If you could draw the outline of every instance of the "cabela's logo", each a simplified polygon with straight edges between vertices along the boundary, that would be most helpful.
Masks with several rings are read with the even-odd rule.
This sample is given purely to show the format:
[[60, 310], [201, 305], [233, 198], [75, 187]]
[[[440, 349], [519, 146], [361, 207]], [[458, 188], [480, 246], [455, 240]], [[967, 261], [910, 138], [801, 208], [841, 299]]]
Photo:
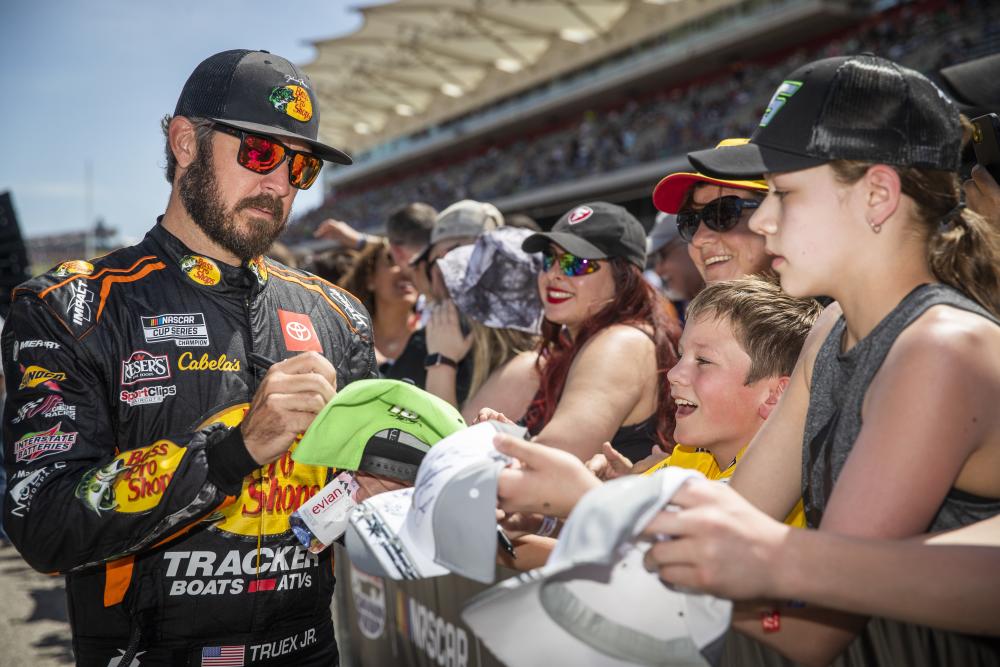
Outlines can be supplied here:
[[187, 255], [180, 260], [180, 267], [187, 275], [192, 280], [197, 283], [208, 286], [217, 285], [221, 279], [221, 274], [219, 269], [215, 262], [205, 257], [197, 255]]
[[226, 354], [221, 354], [217, 359], [211, 359], [207, 353], [203, 353], [197, 360], [191, 352], [183, 352], [178, 359], [178, 368], [183, 371], [208, 371], [235, 372], [241, 370], [240, 359], [229, 359]]

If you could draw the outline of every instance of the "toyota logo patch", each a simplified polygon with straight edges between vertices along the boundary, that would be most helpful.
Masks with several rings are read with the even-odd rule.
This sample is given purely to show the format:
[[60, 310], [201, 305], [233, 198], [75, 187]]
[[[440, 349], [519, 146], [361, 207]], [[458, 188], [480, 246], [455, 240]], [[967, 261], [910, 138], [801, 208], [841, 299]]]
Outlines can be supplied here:
[[298, 341], [307, 341], [313, 337], [308, 327], [299, 322], [291, 321], [285, 325], [285, 332], [292, 338]]
[[323, 351], [310, 318], [308, 315], [279, 309], [278, 314], [286, 350], [291, 351], [314, 351], [322, 353]]

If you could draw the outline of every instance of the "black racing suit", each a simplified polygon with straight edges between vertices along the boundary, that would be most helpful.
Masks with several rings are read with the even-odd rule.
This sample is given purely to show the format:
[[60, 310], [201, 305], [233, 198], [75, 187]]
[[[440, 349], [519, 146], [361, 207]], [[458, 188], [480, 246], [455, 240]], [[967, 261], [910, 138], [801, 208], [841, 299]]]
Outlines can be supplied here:
[[260, 469], [246, 450], [238, 426], [265, 371], [246, 356], [251, 351], [277, 361], [311, 349], [321, 352], [336, 368], [338, 389], [354, 380], [377, 375], [368, 314], [356, 299], [321, 279], [268, 260], [256, 260], [238, 268], [197, 256], [157, 223], [140, 244], [89, 262], [71, 261], [16, 288], [2, 340], [8, 391], [4, 424], [4, 452], [10, 492], [3, 522], [26, 562], [42, 572], [65, 572], [77, 664], [116, 665], [129, 645], [138, 645], [138, 665], [161, 664], [331, 664], [337, 657], [329, 610], [333, 581], [330, 550], [315, 556], [300, 547], [289, 530], [289, 514], [326, 483], [333, 471], [293, 462], [288, 454]]

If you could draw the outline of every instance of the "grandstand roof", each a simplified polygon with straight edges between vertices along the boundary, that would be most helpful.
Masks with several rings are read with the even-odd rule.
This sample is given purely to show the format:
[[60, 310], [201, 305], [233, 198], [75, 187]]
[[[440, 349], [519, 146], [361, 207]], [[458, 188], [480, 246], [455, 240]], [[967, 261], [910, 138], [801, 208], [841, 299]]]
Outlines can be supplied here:
[[353, 34], [316, 43], [317, 59], [304, 67], [317, 88], [322, 114], [321, 139], [356, 152], [485, 106], [494, 101], [601, 59], [646, 38], [747, 0], [398, 0], [360, 8], [365, 24]]

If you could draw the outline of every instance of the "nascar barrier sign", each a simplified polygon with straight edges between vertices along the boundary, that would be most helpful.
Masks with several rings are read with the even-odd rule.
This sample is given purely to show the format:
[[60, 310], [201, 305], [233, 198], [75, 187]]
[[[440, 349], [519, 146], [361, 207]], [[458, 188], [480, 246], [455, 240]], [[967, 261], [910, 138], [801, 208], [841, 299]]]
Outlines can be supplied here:
[[[412, 581], [395, 581], [369, 575], [353, 567], [345, 549], [337, 543], [335, 557], [336, 584], [335, 595], [338, 623], [338, 641], [342, 665], [398, 665], [428, 667], [503, 667], [501, 663], [478, 641], [470, 629], [461, 621], [460, 612], [467, 599], [490, 587], [456, 575]], [[498, 567], [497, 581], [516, 575], [515, 571]]]

